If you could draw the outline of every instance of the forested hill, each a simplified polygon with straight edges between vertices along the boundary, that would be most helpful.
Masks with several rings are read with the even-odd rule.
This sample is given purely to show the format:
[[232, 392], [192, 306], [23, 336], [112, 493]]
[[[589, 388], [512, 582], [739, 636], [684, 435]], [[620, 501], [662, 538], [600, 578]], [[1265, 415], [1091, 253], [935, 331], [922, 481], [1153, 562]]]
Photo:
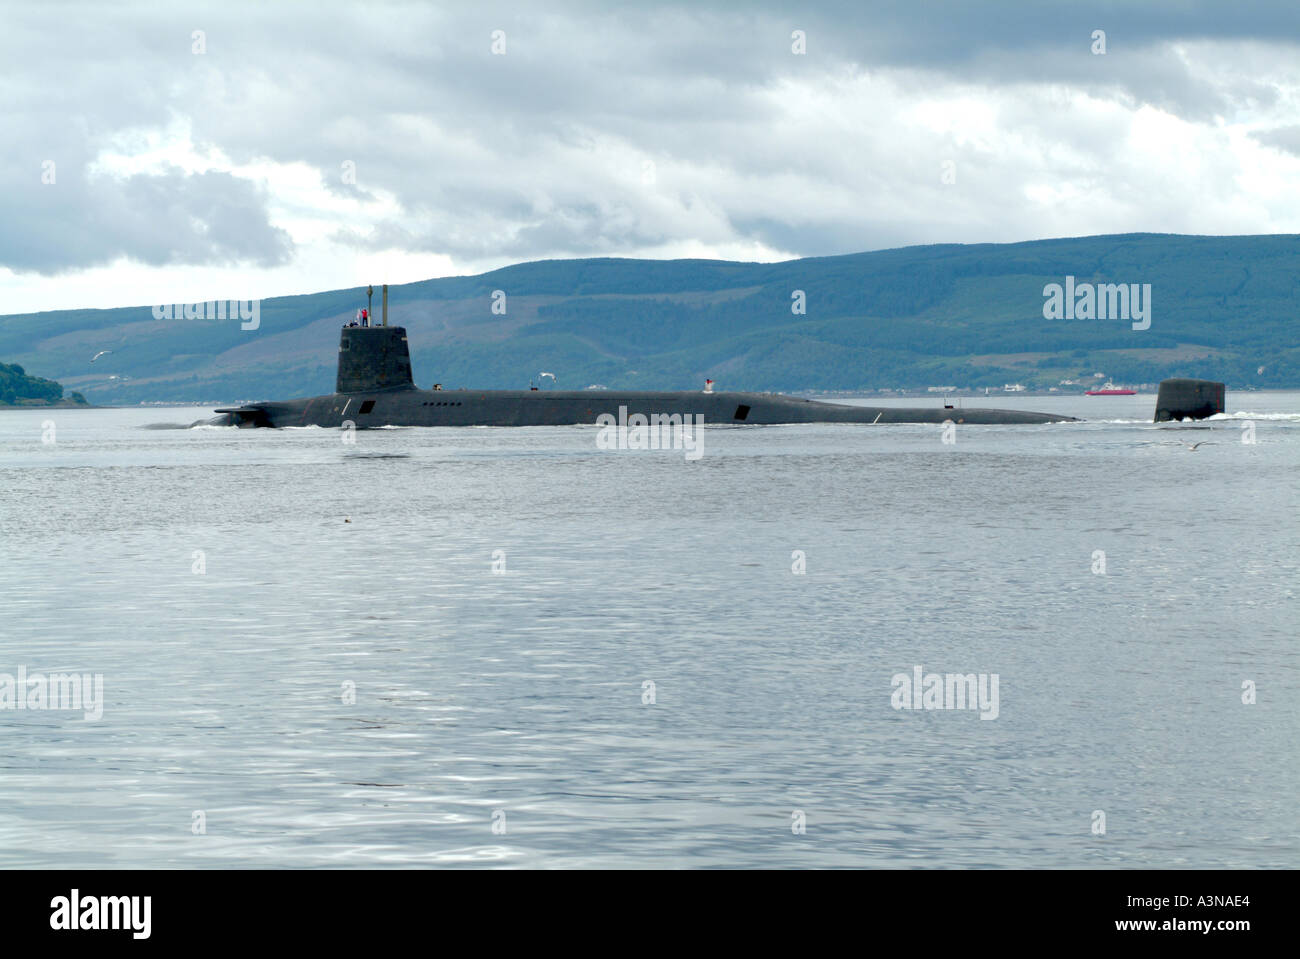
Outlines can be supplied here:
[[38, 377], [28, 376], [21, 365], [0, 363], [0, 406], [33, 406], [78, 405], [85, 402], [80, 394], [74, 393], [65, 401], [63, 388], [59, 383]]
[[[997, 244], [928, 246], [764, 264], [695, 260], [590, 259], [531, 262], [477, 276], [436, 279], [390, 288], [390, 322], [408, 327], [417, 385], [524, 387], [540, 371], [553, 372], [561, 387], [695, 388], [710, 376], [725, 390], [864, 390], [952, 385], [979, 388], [1013, 382], [1044, 388], [1099, 372], [1122, 383], [1151, 383], [1175, 374], [1226, 380], [1231, 388], [1300, 387], [1297, 305], [1300, 301], [1300, 237], [1289, 235], [1226, 237], [1135, 234]], [[364, 287], [261, 301], [259, 327], [245, 331], [239, 318], [155, 319], [151, 306], [0, 316], [0, 355], [82, 391], [93, 402], [256, 400], [327, 393], [333, 390], [339, 328], [365, 301]], [[1076, 284], [1150, 284], [1150, 328], [1139, 330], [1127, 318], [1046, 319], [1044, 287], [1069, 278]]]

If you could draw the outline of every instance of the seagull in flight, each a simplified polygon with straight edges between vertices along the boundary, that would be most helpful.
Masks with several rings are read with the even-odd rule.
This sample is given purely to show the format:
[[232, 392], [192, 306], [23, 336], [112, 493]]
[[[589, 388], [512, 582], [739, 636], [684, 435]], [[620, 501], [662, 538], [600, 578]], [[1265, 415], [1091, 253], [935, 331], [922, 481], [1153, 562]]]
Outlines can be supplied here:
[[109, 353], [114, 352], [111, 350], [105, 350], [101, 351], [91, 358], [91, 363], [95, 362], [98, 358]]
[[1200, 446], [1205, 445], [1206, 441], [1199, 441], [1193, 444], [1190, 444], [1180, 440], [1180, 442], [1190, 450], [1193, 451], [1197, 450]]

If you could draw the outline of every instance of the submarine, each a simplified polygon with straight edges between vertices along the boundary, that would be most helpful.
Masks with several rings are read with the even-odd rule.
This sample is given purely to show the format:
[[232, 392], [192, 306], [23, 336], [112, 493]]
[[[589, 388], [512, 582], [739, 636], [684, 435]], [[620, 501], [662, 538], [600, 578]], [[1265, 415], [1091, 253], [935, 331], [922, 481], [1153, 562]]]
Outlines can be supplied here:
[[696, 417], [695, 422], [709, 424], [880, 423], [1038, 424], [1075, 420], [1059, 414], [992, 409], [866, 407], [824, 402], [772, 393], [712, 391], [535, 390], [418, 389], [414, 384], [405, 327], [387, 325], [387, 297], [385, 288], [383, 325], [344, 325], [340, 338], [335, 393], [279, 402], [262, 402], [214, 410], [218, 415], [203, 425], [274, 428], [307, 426], [369, 428], [389, 426], [523, 426], [597, 424], [601, 416], [624, 420], [630, 415]]
[[357, 429], [391, 426], [522, 426], [595, 424], [602, 415], [625, 419], [630, 415], [701, 417], [704, 424], [889, 423], [1037, 424], [1075, 420], [1059, 414], [990, 409], [868, 407], [822, 402], [779, 394], [719, 391], [528, 390], [418, 389], [414, 385], [405, 328], [396, 326], [343, 327], [340, 342], [336, 389], [333, 394], [278, 402], [263, 402], [215, 410], [218, 416], [206, 424], [277, 428], [309, 426], [340, 427], [350, 422]]

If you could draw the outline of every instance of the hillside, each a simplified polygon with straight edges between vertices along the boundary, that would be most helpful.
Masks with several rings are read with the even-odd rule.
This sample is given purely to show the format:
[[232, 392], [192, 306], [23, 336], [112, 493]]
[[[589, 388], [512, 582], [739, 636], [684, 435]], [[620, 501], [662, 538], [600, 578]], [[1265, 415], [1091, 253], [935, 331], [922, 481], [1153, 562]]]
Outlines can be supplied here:
[[[1223, 379], [1233, 388], [1300, 388], [1297, 306], [1300, 301], [1300, 238], [1292, 235], [1224, 237], [1135, 234], [997, 244], [928, 246], [764, 264], [695, 260], [659, 261], [600, 259], [529, 262], [478, 276], [430, 280], [390, 288], [390, 322], [408, 327], [417, 383], [519, 388], [544, 369], [566, 387], [693, 388], [710, 376], [725, 390], [864, 390], [950, 384], [979, 388], [1015, 381], [1043, 388], [1100, 371], [1120, 382], [1153, 382], [1176, 375]], [[339, 326], [366, 302], [363, 288], [264, 300], [258, 330], [244, 331], [237, 319], [155, 319], [150, 306], [0, 316], [0, 355], [82, 391], [94, 402], [257, 400], [332, 392]], [[1151, 328], [1137, 331], [1127, 319], [1045, 319], [1043, 288], [1070, 275], [1080, 283], [1151, 284]], [[492, 313], [494, 289], [506, 292], [506, 314]], [[806, 314], [792, 314], [792, 292], [806, 296]], [[91, 367], [91, 356], [111, 349]]]
[[73, 393], [67, 400], [63, 397], [64, 389], [59, 383], [38, 377], [28, 376], [21, 365], [0, 363], [0, 407], [9, 406], [33, 406], [84, 405], [86, 400], [78, 393]]

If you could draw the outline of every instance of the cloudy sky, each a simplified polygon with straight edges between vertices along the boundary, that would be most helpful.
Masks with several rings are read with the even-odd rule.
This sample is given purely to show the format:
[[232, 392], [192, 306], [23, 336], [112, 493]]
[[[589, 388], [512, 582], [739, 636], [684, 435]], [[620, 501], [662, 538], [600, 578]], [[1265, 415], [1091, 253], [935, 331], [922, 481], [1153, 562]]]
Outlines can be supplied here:
[[477, 272], [525, 260], [580, 256], [692, 257], [773, 260], [939, 242], [994, 242], [1130, 231], [1224, 234], [1300, 233], [1300, 4], [1240, 2], [1026, 2], [630, 3], [541, 2], [389, 4], [313, 3], [26, 4], [1, 7], [0, 312], [260, 297]]

